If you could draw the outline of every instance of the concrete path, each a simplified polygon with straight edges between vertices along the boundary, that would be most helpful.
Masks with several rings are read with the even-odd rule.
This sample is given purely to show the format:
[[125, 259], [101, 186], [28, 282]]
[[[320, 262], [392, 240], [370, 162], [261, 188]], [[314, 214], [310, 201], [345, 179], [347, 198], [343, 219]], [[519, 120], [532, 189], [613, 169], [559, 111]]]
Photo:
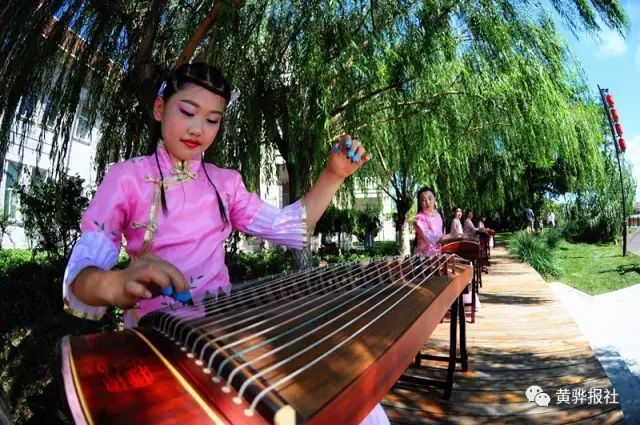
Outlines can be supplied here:
[[[622, 408], [626, 424], [640, 425], [640, 284], [604, 294], [592, 296], [558, 282], [551, 282], [550, 287], [579, 326], [616, 389], [620, 394]], [[636, 232], [629, 240], [629, 250], [640, 255], [640, 232]]]

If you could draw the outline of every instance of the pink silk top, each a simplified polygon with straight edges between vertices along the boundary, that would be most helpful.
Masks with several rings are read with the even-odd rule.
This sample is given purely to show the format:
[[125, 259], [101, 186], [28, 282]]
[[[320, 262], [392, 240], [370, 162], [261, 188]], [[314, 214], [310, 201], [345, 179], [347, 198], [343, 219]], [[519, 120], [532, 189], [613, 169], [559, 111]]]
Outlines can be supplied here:
[[463, 229], [460, 220], [457, 218], [453, 218], [451, 223], [450, 234], [453, 235], [462, 235], [463, 233]]
[[478, 228], [475, 227], [471, 219], [467, 218], [465, 221], [464, 228], [464, 234], [470, 236], [475, 236], [477, 232]]
[[416, 243], [414, 251], [415, 254], [420, 254], [433, 255], [441, 252], [441, 246], [438, 242], [443, 234], [443, 222], [440, 214], [435, 212], [432, 216], [422, 211], [416, 215], [414, 225], [416, 232]]
[[[123, 237], [126, 241], [126, 250], [132, 261], [147, 251], [168, 261], [177, 267], [191, 284], [191, 294], [195, 303], [207, 296], [215, 297], [219, 291], [230, 292], [229, 272], [225, 264], [224, 242], [234, 229], [278, 243], [298, 248], [306, 247], [308, 236], [305, 210], [301, 200], [282, 209], [274, 207], [264, 202], [255, 194], [248, 192], [238, 172], [208, 164], [206, 170], [220, 195], [230, 223], [225, 225], [220, 214], [215, 191], [204, 172], [200, 158], [189, 161], [174, 162], [160, 143], [157, 153], [163, 171], [167, 212], [163, 214], [160, 197], [160, 178], [155, 156], [145, 156], [114, 164], [105, 176], [81, 221], [81, 237], [74, 247], [63, 280], [63, 298], [65, 311], [79, 317], [98, 319], [104, 314], [106, 307], [89, 306], [77, 299], [69, 287], [80, 271], [89, 266], [109, 270], [116, 264]], [[125, 323], [132, 327], [145, 314], [173, 303], [173, 298], [159, 296], [152, 299], [142, 299], [136, 309], [128, 310]]]

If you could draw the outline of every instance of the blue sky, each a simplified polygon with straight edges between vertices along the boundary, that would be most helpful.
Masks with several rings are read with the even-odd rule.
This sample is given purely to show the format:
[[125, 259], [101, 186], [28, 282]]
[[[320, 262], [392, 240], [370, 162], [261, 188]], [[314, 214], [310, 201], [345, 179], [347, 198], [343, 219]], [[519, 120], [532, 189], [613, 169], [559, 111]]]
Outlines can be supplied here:
[[[640, 185], [640, 113], [640, 3], [636, 0], [623, 0], [622, 3], [629, 18], [630, 24], [629, 32], [623, 36], [613, 31], [605, 30], [597, 37], [581, 34], [579, 41], [563, 26], [563, 31], [571, 50], [583, 67], [587, 79], [595, 94], [597, 94], [597, 85], [609, 89], [610, 93], [614, 95], [616, 106], [620, 116], [620, 122], [624, 129], [624, 136], [627, 146], [625, 158], [634, 168], [633, 172], [636, 182]], [[640, 201], [640, 188], [635, 195], [636, 201]]]

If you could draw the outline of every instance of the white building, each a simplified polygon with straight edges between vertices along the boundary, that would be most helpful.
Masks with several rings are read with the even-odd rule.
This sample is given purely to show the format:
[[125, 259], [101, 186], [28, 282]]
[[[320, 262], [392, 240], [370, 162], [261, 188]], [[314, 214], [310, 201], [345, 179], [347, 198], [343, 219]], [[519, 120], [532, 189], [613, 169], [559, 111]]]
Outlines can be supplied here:
[[[24, 230], [21, 225], [21, 217], [16, 187], [21, 183], [26, 183], [33, 174], [50, 175], [54, 167], [51, 158], [52, 129], [48, 128], [44, 129], [42, 146], [38, 154], [38, 147], [42, 128], [39, 124], [46, 105], [34, 105], [27, 101], [23, 103], [11, 132], [11, 142], [2, 167], [3, 177], [0, 186], [0, 214], [6, 214], [16, 224], [8, 227], [8, 234], [3, 235], [2, 248], [30, 248], [30, 242], [25, 236]], [[95, 184], [96, 174], [94, 168], [94, 163], [96, 147], [99, 136], [97, 129], [98, 125], [93, 128], [89, 128], [87, 115], [82, 101], [73, 124], [72, 134], [64, 161], [66, 173], [73, 176], [77, 175], [84, 179], [86, 185], [91, 186]], [[33, 122], [30, 129], [26, 131], [25, 122], [28, 108], [34, 108], [32, 116]], [[86, 99], [86, 92], [80, 97]], [[22, 134], [24, 138], [21, 143]]]

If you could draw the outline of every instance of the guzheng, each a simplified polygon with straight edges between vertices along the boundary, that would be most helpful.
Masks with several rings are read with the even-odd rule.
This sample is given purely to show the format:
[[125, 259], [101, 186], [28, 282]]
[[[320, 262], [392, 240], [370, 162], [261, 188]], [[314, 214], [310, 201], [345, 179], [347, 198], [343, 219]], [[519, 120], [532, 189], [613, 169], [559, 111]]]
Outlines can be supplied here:
[[423, 343], [472, 278], [472, 266], [449, 253], [435, 256], [383, 259], [364, 264], [353, 263], [336, 265], [266, 278], [235, 288], [230, 295], [196, 305], [158, 311], [144, 317], [137, 328], [112, 333], [64, 337], [60, 343], [65, 392], [72, 416], [77, 424], [125, 423], [130, 424], [206, 423], [239, 425], [266, 424], [358, 424], [395, 383], [412, 361]]

